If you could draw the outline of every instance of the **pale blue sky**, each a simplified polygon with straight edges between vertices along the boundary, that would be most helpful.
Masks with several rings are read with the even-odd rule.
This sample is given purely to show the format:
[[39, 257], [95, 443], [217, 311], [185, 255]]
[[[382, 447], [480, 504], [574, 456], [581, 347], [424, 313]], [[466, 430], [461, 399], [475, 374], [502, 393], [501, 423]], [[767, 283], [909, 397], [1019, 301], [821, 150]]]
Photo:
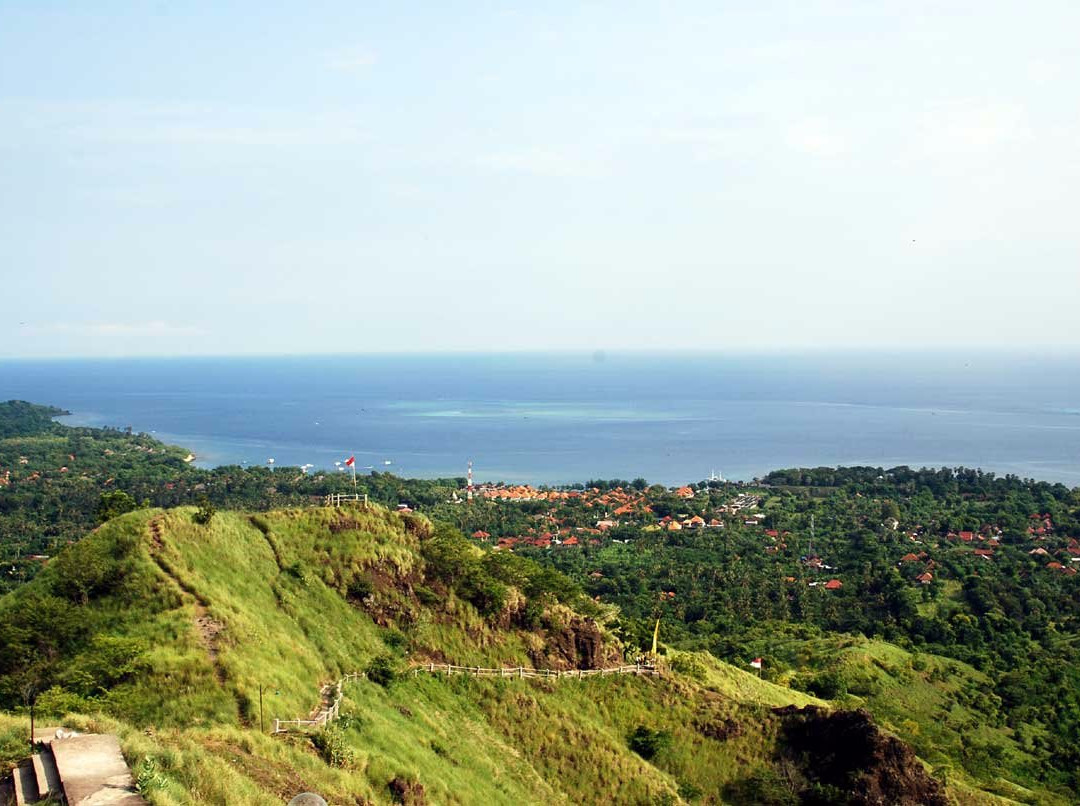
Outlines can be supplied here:
[[0, 2], [0, 356], [509, 349], [692, 348], [726, 350], [971, 344], [1080, 347], [1080, 47], [1080, 4], [1073, 0], [945, 2], [537, 3], [525, 10], [491, 4]]

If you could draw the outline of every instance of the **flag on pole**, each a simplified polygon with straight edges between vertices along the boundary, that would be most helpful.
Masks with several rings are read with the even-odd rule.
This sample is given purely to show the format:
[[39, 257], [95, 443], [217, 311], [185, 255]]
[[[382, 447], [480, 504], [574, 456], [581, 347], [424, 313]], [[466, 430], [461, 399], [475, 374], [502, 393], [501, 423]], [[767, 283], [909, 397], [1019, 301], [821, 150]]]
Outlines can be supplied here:
[[762, 669], [762, 658], [758, 657], [751, 661], [750, 665], [755, 668]]
[[351, 467], [355, 465], [355, 456], [351, 456], [345, 461], [345, 465]]

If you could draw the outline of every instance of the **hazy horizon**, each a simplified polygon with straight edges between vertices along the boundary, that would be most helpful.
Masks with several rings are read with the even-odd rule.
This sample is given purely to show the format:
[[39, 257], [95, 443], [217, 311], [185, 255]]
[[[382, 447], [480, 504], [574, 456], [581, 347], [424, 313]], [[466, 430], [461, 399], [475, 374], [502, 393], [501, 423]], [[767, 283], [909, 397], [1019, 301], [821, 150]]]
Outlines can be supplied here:
[[386, 8], [338, 1], [288, 10], [244, 1], [226, 8], [57, 3], [0, 7], [0, 357], [64, 357], [689, 349], [741, 353], [797, 350], [983, 348], [1080, 350], [1080, 240], [1073, 211], [1080, 208], [1080, 53], [1075, 46], [1080, 6], [1067, 2], [858, 3], [789, 1], [754, 4], [598, 4], [503, 10], [475, 4]]

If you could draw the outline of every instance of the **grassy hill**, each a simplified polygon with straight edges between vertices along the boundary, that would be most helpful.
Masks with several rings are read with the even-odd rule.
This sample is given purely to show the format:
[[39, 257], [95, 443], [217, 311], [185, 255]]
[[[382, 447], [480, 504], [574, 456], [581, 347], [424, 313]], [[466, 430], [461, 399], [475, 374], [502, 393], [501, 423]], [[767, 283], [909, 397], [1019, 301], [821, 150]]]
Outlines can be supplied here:
[[[202, 524], [195, 508], [135, 511], [110, 521], [51, 561], [34, 580], [0, 600], [0, 704], [14, 712], [33, 685], [40, 713], [79, 729], [116, 732], [146, 796], [153, 804], [283, 802], [300, 791], [316, 790], [333, 803], [782, 803], [941, 802], [936, 785], [907, 748], [875, 727], [863, 711], [832, 712], [826, 702], [718, 662], [706, 653], [674, 653], [662, 678], [613, 677], [555, 681], [444, 678], [406, 673], [410, 663], [431, 662], [594, 669], [623, 661], [610, 610], [584, 596], [551, 570], [505, 553], [486, 553], [425, 519], [373, 507], [367, 510], [308, 508], [261, 513], [219, 512]], [[368, 674], [346, 686], [342, 718], [329, 730], [270, 736], [272, 719], [305, 716], [320, 705], [319, 687], [357, 670]], [[10, 715], [0, 720], [0, 752], [15, 757], [22, 721]], [[992, 802], [969, 781], [957, 779], [950, 792], [964, 803]]]

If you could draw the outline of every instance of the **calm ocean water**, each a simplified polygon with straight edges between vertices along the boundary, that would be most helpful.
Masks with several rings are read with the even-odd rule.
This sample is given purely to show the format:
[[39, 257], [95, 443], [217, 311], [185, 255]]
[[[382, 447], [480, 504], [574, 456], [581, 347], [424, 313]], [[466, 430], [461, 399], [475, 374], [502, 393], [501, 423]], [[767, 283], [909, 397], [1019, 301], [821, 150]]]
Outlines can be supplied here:
[[244, 462], [326, 466], [355, 453], [358, 465], [413, 476], [461, 476], [471, 458], [478, 479], [562, 483], [597, 477], [645, 478], [666, 483], [700, 480], [715, 470], [726, 478], [747, 479], [779, 467], [849, 464], [975, 467], [1080, 486], [1080, 357], [921, 355], [807, 355], [803, 356], [629, 355], [567, 355], [380, 356], [14, 361], [0, 362], [0, 399], [17, 398], [58, 405], [72, 411], [71, 424], [129, 426], [194, 450], [203, 465]]

